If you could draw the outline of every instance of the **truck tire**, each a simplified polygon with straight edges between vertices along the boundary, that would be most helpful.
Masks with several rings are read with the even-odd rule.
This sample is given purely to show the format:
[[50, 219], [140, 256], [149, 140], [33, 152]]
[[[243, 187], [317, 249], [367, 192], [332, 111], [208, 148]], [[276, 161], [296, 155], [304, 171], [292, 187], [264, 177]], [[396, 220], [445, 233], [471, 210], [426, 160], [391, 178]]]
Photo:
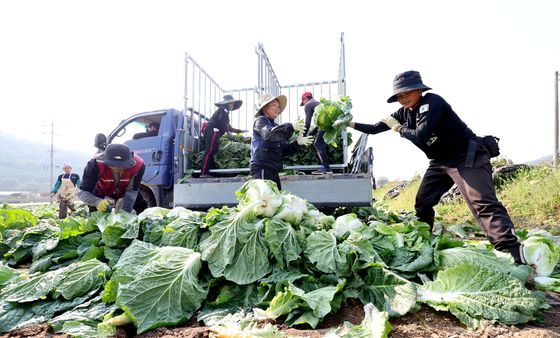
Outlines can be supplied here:
[[139, 190], [139, 192], [142, 196], [145, 201], [146, 201], [147, 205], [148, 208], [157, 206], [156, 200], [152, 192], [148, 187], [142, 186], [141, 186]]

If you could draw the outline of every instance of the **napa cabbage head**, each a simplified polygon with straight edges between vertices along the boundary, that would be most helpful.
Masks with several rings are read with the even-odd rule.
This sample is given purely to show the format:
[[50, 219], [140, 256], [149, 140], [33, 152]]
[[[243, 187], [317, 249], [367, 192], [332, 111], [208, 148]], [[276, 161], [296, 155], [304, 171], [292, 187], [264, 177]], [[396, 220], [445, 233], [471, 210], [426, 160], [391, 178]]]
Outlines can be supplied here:
[[255, 216], [272, 217], [276, 212], [283, 202], [282, 196], [275, 183], [269, 180], [253, 179], [245, 183], [236, 191], [236, 195], [239, 202], [238, 207], [242, 209], [249, 208], [254, 212]]
[[298, 225], [301, 221], [303, 217], [308, 211], [307, 204], [306, 200], [299, 197], [290, 193], [282, 193], [282, 199], [283, 203], [278, 209], [276, 213], [273, 217], [274, 218], [285, 220], [293, 225]]
[[535, 269], [535, 276], [544, 277], [550, 276], [559, 260], [560, 254], [560, 247], [556, 246], [553, 241], [549, 238], [537, 235], [530, 237], [523, 241], [523, 253], [527, 263]]
[[340, 238], [347, 234], [357, 232], [365, 228], [365, 225], [358, 219], [357, 215], [353, 213], [350, 213], [337, 217], [330, 231], [335, 237]]

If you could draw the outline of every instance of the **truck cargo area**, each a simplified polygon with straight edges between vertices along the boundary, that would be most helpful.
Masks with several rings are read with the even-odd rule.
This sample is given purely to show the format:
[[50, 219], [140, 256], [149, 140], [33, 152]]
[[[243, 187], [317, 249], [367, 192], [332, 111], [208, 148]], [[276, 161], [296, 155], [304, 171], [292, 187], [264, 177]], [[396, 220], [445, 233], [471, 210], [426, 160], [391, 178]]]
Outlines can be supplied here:
[[[317, 207], [361, 206], [370, 204], [372, 197], [372, 186], [371, 175], [365, 174], [331, 174], [327, 175], [299, 175], [281, 176], [282, 189], [307, 200]], [[218, 178], [201, 178], [193, 179], [186, 183], [178, 184], [174, 186], [174, 197], [175, 205], [193, 209], [206, 209], [219, 205], [234, 206], [238, 204], [235, 193], [251, 176], [246, 177]]]

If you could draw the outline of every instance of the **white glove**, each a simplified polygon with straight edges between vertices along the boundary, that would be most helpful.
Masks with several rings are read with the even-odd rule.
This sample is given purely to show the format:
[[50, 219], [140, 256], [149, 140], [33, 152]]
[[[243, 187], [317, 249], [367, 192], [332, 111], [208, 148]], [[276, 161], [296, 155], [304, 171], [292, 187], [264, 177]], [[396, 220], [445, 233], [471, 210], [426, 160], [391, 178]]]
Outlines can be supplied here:
[[296, 133], [301, 133], [304, 131], [305, 127], [305, 122], [302, 120], [304, 119], [301, 119], [297, 121], [292, 123], [293, 128]]
[[391, 116], [388, 117], [383, 119], [380, 121], [384, 123], [393, 130], [396, 131], [398, 131], [402, 126], [398, 120]]
[[300, 133], [297, 138], [297, 141], [298, 145], [305, 146], [309, 146], [313, 141], [313, 137], [311, 136], [302, 136], [304, 135]]

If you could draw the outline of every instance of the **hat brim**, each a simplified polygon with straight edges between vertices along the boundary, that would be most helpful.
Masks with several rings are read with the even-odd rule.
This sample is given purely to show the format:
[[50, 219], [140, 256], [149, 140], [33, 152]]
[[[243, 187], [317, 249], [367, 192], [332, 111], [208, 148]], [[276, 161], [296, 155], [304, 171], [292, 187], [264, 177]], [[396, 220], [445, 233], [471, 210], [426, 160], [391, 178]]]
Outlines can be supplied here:
[[263, 103], [261, 107], [260, 107], [255, 115], [255, 117], [257, 117], [262, 114], [262, 109], [271, 102], [275, 100], [278, 100], [279, 104], [279, 108], [280, 110], [279, 114], [283, 112], [287, 105], [287, 97], [284, 95], [280, 95], [276, 97], [273, 97], [269, 100]]
[[130, 160], [126, 161], [119, 161], [112, 159], [105, 159], [105, 154], [103, 153], [97, 156], [96, 160], [101, 163], [110, 167], [120, 168], [124, 168], [125, 169], [133, 167], [136, 163], [136, 162], [132, 157]]
[[232, 109], [230, 109], [231, 111], [239, 109], [242, 105], [243, 101], [241, 100], [225, 100], [227, 101], [223, 101], [215, 103], [216, 106], [219, 107], [227, 107], [230, 103], [234, 103], [234, 105]]
[[398, 88], [400, 89], [394, 91], [392, 95], [387, 99], [387, 102], [390, 103], [398, 101], [397, 99], [397, 95], [406, 92], [419, 89], [422, 89], [422, 92], [433, 89], [429, 87], [422, 84], [416, 84], [418, 85], [407, 86], [409, 87]]

